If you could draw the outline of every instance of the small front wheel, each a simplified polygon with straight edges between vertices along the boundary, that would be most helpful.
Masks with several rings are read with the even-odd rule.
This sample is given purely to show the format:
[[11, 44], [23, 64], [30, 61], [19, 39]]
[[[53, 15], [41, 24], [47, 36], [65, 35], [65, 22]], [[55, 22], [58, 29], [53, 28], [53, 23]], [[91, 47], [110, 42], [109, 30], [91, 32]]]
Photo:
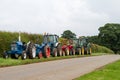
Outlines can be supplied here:
[[27, 57], [26, 51], [23, 51], [21, 56], [22, 60], [25, 60]]
[[39, 59], [43, 57], [41, 50], [38, 54], [38, 59]]
[[9, 57], [7, 53], [8, 52], [4, 52], [3, 54], [3, 58], [7, 59]]

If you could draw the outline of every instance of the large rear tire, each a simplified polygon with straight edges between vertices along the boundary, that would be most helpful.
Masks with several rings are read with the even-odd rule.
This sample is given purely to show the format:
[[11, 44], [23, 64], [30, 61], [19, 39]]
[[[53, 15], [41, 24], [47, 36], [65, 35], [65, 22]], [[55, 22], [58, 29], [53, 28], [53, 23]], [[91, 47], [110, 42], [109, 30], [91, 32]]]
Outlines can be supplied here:
[[75, 49], [73, 47], [72, 51], [72, 55], [75, 55]]
[[81, 51], [82, 55], [84, 55], [84, 48], [83, 46]]
[[69, 55], [75, 55], [75, 49], [71, 49], [69, 53], [71, 54]]
[[88, 55], [88, 48], [84, 48], [84, 54], [87, 55]]
[[91, 55], [92, 54], [92, 50], [93, 49], [89, 48], [89, 53], [87, 54]]
[[36, 48], [34, 44], [32, 43], [31, 42], [28, 46], [28, 54], [30, 59], [34, 59], [36, 56]]
[[81, 48], [78, 48], [77, 51], [78, 55], [81, 55]]
[[50, 56], [50, 47], [49, 46], [45, 46], [44, 49], [44, 56], [45, 58], [49, 58]]
[[53, 57], [57, 57], [57, 48], [54, 48], [53, 51]]
[[57, 50], [58, 56], [62, 56], [62, 50], [61, 45], [58, 45]]
[[65, 56], [65, 51], [62, 51], [62, 56]]
[[68, 48], [66, 48], [65, 51], [65, 55], [68, 56], [70, 52]]

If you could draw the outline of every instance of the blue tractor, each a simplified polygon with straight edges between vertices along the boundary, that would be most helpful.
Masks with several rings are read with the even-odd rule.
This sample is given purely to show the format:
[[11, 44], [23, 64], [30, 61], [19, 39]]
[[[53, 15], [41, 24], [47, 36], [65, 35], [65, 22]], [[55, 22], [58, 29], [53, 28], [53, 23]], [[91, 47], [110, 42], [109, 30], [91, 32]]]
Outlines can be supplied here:
[[42, 44], [45, 45], [49, 46], [50, 48], [50, 52], [53, 57], [60, 56], [62, 55], [62, 51], [61, 44], [58, 40], [60, 38], [56, 35], [49, 34], [45, 35], [44, 34], [44, 39]]
[[27, 57], [27, 56], [32, 59], [35, 58], [36, 52], [36, 50], [35, 45], [30, 45], [33, 43], [29, 42], [26, 44], [25, 42], [21, 42], [20, 34], [19, 36], [19, 40], [18, 41], [14, 41], [12, 42], [10, 48], [11, 46], [11, 50], [9, 51], [4, 51], [3, 57], [5, 58], [9, 58], [7, 57], [11, 56], [11, 58], [18, 59], [19, 57], [20, 55], [22, 59], [26, 59]]
[[43, 58], [41, 57], [49, 58], [50, 56], [50, 47], [49, 46], [44, 44], [40, 45], [41, 44], [35, 44], [36, 50], [36, 56], [38, 56], [38, 58]]

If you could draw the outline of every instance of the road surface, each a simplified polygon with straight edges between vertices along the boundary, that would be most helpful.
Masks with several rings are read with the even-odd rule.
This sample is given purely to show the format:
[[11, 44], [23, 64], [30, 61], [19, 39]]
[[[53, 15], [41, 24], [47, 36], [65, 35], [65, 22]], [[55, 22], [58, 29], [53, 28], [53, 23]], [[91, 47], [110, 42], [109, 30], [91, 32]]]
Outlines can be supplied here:
[[82, 75], [90, 72], [96, 69], [97, 68], [98, 68], [107, 64], [120, 59], [120, 55], [105, 55], [101, 56], [97, 56], [89, 57], [80, 58], [68, 59], [52, 61], [39, 63], [32, 64], [26, 65], [16, 66], [10, 67], [0, 68], [0, 80], [71, 80]]

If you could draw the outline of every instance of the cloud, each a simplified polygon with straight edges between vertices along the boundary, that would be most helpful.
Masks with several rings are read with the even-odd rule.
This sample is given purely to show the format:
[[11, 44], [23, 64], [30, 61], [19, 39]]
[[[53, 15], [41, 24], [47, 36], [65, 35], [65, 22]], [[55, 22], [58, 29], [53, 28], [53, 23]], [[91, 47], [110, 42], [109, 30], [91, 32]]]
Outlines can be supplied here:
[[[55, 33], [59, 35], [65, 30], [69, 30], [68, 29], [72, 31], [78, 35], [86, 35], [84, 36], [91, 35], [97, 35], [98, 33], [98, 28], [108, 22], [117, 21], [117, 16], [120, 16], [119, 14], [115, 13], [119, 11], [115, 10], [112, 10], [115, 9], [113, 4], [112, 4], [113, 1], [112, 0], [108, 1], [110, 2], [110, 4], [107, 4], [111, 9], [110, 9], [106, 7], [105, 9], [105, 3], [109, 0], [105, 1], [101, 0], [102, 1], [88, 0], [1, 0], [0, 3], [0, 30], [14, 31], [18, 31], [36, 33], [42, 33], [46, 32], [51, 33]], [[119, 3], [115, 2], [117, 3], [113, 3], [118, 5], [116, 6], [119, 7]], [[115, 17], [116, 18], [111, 17], [115, 14], [117, 14]], [[112, 7], [110, 7], [111, 5], [113, 6]], [[104, 4], [102, 4], [103, 2]]]

